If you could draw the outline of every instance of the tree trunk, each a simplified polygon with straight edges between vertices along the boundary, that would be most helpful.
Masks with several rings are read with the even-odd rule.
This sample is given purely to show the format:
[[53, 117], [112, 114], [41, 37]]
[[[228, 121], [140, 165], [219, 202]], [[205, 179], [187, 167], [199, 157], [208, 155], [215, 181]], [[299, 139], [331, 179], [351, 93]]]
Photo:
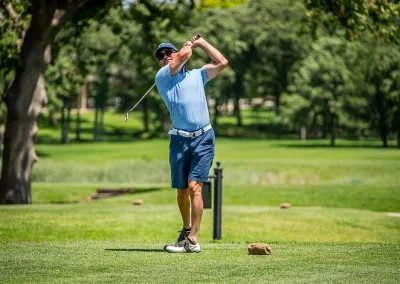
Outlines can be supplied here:
[[309, 137], [313, 132], [314, 134], [314, 130], [316, 123], [318, 115], [318, 113], [314, 113], [312, 121], [309, 127]]
[[0, 126], [0, 156], [2, 155], [3, 151], [3, 146], [4, 130], [4, 124], [1, 123]]
[[98, 118], [99, 115], [98, 114], [99, 112], [97, 106], [95, 109], [94, 129], [93, 130], [93, 140], [94, 142], [98, 141], [98, 135], [99, 131], [98, 126], [99, 125]]
[[55, 37], [61, 28], [76, 10], [78, 6], [78, 0], [42, 1], [32, 1], [32, 16], [30, 26], [26, 32], [21, 48], [20, 61], [16, 70], [14, 81], [3, 97], [7, 107], [7, 118], [4, 142], [4, 151], [0, 184], [0, 204], [31, 204], [31, 173], [34, 162], [38, 160], [34, 147], [34, 142], [38, 127], [37, 123], [43, 107], [47, 102], [47, 95], [44, 84], [44, 73], [51, 59], [51, 45]]
[[[18, 73], [12, 86], [6, 94], [6, 102], [8, 110], [4, 143], [3, 164], [0, 182], [0, 204], [31, 204], [31, 172], [33, 164], [38, 160], [34, 147], [34, 141], [38, 129], [37, 122], [43, 106], [47, 99], [47, 95], [44, 86], [44, 79], [43, 74], [38, 74], [35, 70], [34, 66], [26, 66], [25, 72]], [[28, 80], [32, 84], [22, 84]], [[23, 99], [30, 96], [31, 100]]]
[[65, 125], [66, 121], [65, 116], [65, 104], [64, 104], [61, 111], [61, 143], [65, 143], [63, 142], [65, 139]]
[[75, 132], [76, 136], [75, 140], [77, 141], [81, 141], [80, 134], [81, 119], [80, 118], [80, 109], [78, 106], [77, 110], [76, 125]]
[[234, 90], [234, 115], [236, 116], [237, 122], [237, 126], [240, 127], [242, 126], [242, 121], [240, 109], [240, 99], [243, 94], [243, 87], [244, 89], [243, 82], [243, 74], [240, 72], [236, 72], [236, 77]]
[[99, 141], [103, 141], [104, 139], [104, 112], [105, 112], [104, 108], [101, 108], [100, 110], [100, 114], [99, 131]]
[[143, 101], [143, 118], [144, 128], [144, 132], [149, 132], [149, 112], [148, 101], [149, 100], [145, 99]]
[[397, 147], [400, 148], [400, 130], [398, 130], [397, 135]]
[[88, 93], [88, 86], [89, 82], [87, 81], [85, 81], [81, 87], [81, 89], [80, 93], [78, 97], [78, 109], [83, 109], [81, 110], [85, 111], [87, 107]]
[[70, 106], [68, 106], [67, 111], [67, 116], [66, 129], [65, 134], [66, 132], [66, 144], [68, 144], [70, 139], [69, 138], [70, 127], [71, 117], [71, 110]]
[[326, 100], [323, 113], [323, 118], [322, 135], [322, 139], [326, 139], [327, 137], [329, 122], [329, 114], [328, 110], [329, 106], [328, 107], [328, 103]]
[[336, 115], [334, 114], [332, 114], [331, 123], [331, 139], [330, 146], [333, 147], [335, 146], [335, 141], [336, 131], [335, 133], [336, 127]]
[[213, 123], [212, 123], [215, 128], [217, 127], [218, 123], [219, 109], [218, 111], [219, 101], [218, 99], [215, 99], [214, 112]]
[[86, 110], [87, 100], [87, 89], [88, 83], [86, 82], [84, 82], [81, 87], [80, 92], [78, 96], [77, 105], [77, 112], [75, 130], [75, 140], [77, 141], [81, 141], [80, 133], [81, 127], [81, 118], [80, 113], [81, 115], [81, 109]]
[[379, 131], [383, 145], [383, 147], [388, 147], [388, 139], [389, 127], [388, 108], [386, 100], [385, 102], [385, 97], [383, 93], [379, 91], [380, 86], [380, 82], [376, 82], [375, 84], [376, 90], [377, 91], [375, 101], [376, 99], [376, 105], [379, 117]]
[[382, 126], [381, 124], [380, 129], [380, 134], [383, 145], [383, 147], [386, 147], [384, 148], [388, 147], [387, 131], [386, 133], [385, 129], [385, 126]]
[[57, 124], [57, 120], [56, 113], [52, 110], [51, 112], [50, 110], [49, 117], [49, 125], [52, 126], [56, 126]]
[[170, 117], [168, 113], [162, 113], [163, 115], [161, 116], [163, 116], [161, 120], [162, 121], [161, 126], [161, 131], [168, 132], [173, 126], [170, 120]]
[[[64, 144], [68, 144], [69, 142], [69, 138], [70, 118], [70, 113], [69, 98], [65, 97], [63, 97], [63, 106], [61, 116], [61, 143]], [[67, 109], [67, 115], [65, 118], [65, 113]]]

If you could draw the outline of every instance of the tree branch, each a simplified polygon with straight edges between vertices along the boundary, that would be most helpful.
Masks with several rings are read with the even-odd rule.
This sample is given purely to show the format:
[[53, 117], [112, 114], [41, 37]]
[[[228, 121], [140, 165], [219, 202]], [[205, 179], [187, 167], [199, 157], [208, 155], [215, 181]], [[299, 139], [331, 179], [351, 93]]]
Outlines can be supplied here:
[[12, 3], [6, 0], [1, 0], [0, 3], [0, 4], [8, 13], [13, 20], [15, 25], [16, 24], [17, 24], [19, 20], [19, 16], [15, 11], [13, 7]]
[[72, 0], [74, 1], [67, 1], [65, 2], [69, 2], [66, 7], [61, 7], [56, 9], [52, 18], [51, 25], [49, 29], [48, 34], [49, 36], [54, 37], [65, 24], [72, 16], [76, 11], [78, 7], [80, 1], [76, 0]]

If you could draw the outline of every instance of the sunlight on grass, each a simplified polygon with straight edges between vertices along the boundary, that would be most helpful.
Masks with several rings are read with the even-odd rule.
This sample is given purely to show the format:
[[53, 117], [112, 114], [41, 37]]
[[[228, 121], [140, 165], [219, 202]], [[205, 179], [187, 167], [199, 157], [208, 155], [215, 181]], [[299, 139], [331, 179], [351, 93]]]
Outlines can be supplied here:
[[[0, 206], [0, 215], [1, 283], [109, 282], [128, 283], [185, 283], [189, 282], [212, 283], [329, 283], [397, 283], [400, 247], [400, 218], [386, 212], [400, 212], [400, 189], [398, 175], [400, 164], [400, 150], [375, 148], [372, 141], [367, 148], [359, 148], [364, 142], [339, 141], [340, 147], [333, 149], [323, 146], [324, 141], [313, 142], [243, 139], [217, 139], [216, 160], [222, 161], [223, 181], [222, 240], [213, 241], [213, 210], [205, 209], [199, 236], [203, 251], [195, 255], [170, 255], [162, 252], [163, 244], [175, 241], [182, 224], [176, 201], [176, 191], [170, 188], [170, 171], [168, 161], [168, 139], [156, 139], [145, 141], [63, 145], [43, 144], [36, 146], [40, 159], [32, 171], [32, 205]], [[246, 250], [247, 242], [264, 242], [273, 245], [273, 254], [267, 257], [249, 256]], [[98, 188], [130, 188], [133, 192], [116, 197], [88, 201]], [[278, 206], [283, 202], [292, 203], [292, 208], [284, 210]], [[142, 198], [144, 205], [135, 207], [131, 202]], [[172, 269], [180, 272], [177, 277], [167, 272]]]
[[[283, 141], [280, 145], [275, 141], [237, 140], [221, 139], [217, 144], [215, 161], [220, 160], [224, 169], [224, 183], [229, 184], [247, 184], [260, 185], [289, 184], [306, 185], [329, 184], [374, 184], [383, 183], [387, 185], [398, 185], [397, 172], [400, 167], [400, 152], [396, 149], [381, 149], [369, 148], [365, 149], [341, 148], [334, 149], [326, 148], [301, 148]], [[37, 150], [41, 159], [34, 168], [32, 180], [36, 182], [88, 182], [129, 183], [164, 183], [169, 181], [170, 177], [168, 159], [168, 140], [139, 141], [132, 143], [87, 144], [66, 146], [56, 145], [39, 145]]]
[[4, 283], [16, 282], [21, 283], [89, 282], [148, 283], [186, 283], [190, 282], [203, 283], [319, 283], [397, 283], [400, 245], [388, 244], [335, 243], [272, 244], [273, 254], [269, 256], [247, 256], [246, 244], [203, 244], [203, 253], [184, 255], [167, 254], [161, 251], [162, 243], [144, 243], [128, 241], [72, 241], [70, 242], [46, 242], [42, 243], [30, 242], [11, 242], [2, 245], [2, 256], [0, 264], [4, 272], [0, 276], [0, 281]]
[[[180, 227], [180, 219], [178, 211], [175, 205], [154, 205], [150, 200], [143, 206], [134, 206], [120, 198], [118, 205], [100, 200], [82, 204], [48, 205], [1, 207], [2, 220], [1, 229], [3, 240], [45, 241], [54, 240], [127, 240], [132, 239], [153, 242], [171, 239], [175, 238], [175, 233]], [[224, 241], [242, 241], [288, 242], [297, 241], [325, 241], [384, 242], [400, 243], [400, 219], [381, 213], [360, 210], [311, 207], [298, 207], [287, 210], [283, 210], [278, 207], [223, 206], [223, 235]], [[203, 218], [201, 235], [204, 241], [211, 240], [212, 224], [212, 210], [205, 210]], [[160, 227], [153, 224], [163, 224]]]

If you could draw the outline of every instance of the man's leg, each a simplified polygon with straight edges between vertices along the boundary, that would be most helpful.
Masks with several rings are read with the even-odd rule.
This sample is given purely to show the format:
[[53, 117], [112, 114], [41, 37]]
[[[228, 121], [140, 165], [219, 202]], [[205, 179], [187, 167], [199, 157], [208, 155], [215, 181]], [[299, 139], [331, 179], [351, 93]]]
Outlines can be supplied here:
[[[202, 182], [189, 181], [189, 189], [184, 189], [178, 190], [178, 204], [181, 212], [184, 228], [188, 225], [192, 224], [192, 229], [190, 233], [184, 229], [181, 232], [176, 243], [164, 246], [164, 250], [168, 252], [175, 253], [181, 253], [194, 252], [199, 253], [201, 250], [200, 245], [197, 240], [198, 230], [199, 232], [200, 225], [203, 209], [203, 202], [201, 194]], [[189, 203], [189, 195], [191, 201]], [[189, 211], [191, 206], [191, 212]]]
[[203, 184], [204, 183], [200, 182], [190, 180], [189, 183], [189, 192], [191, 200], [191, 221], [192, 229], [188, 237], [190, 241], [192, 241], [195, 245], [198, 241], [198, 233], [200, 229], [200, 225], [203, 212], [202, 186]]
[[182, 218], [183, 224], [183, 228], [186, 229], [190, 229], [191, 227], [190, 209], [189, 190], [190, 189], [177, 189], [177, 201]]

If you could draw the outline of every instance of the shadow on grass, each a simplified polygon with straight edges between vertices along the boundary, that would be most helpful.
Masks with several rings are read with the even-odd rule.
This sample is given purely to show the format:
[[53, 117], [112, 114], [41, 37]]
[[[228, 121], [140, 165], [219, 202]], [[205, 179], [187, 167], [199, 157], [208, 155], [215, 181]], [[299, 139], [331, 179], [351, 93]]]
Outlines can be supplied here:
[[373, 144], [368, 143], [370, 142], [363, 142], [357, 143], [355, 140], [354, 143], [344, 144], [336, 144], [335, 146], [331, 146], [328, 141], [327, 144], [323, 144], [317, 140], [313, 141], [310, 141], [290, 143], [291, 144], [281, 143], [273, 143], [272, 146], [280, 147], [295, 148], [304, 148], [302, 149], [311, 148], [316, 148], [335, 149], [342, 148], [340, 149], [347, 148], [361, 148], [382, 149], [400, 149], [400, 148], [394, 145], [391, 145], [387, 147], [386, 148], [381, 145]]
[[50, 156], [52, 155], [47, 152], [42, 151], [35, 149], [35, 151], [38, 157], [41, 158], [47, 158], [52, 157]]
[[74, 200], [75, 201], [61, 200], [51, 200], [50, 199], [49, 204], [78, 204], [79, 202], [80, 201]]
[[[108, 143], [117, 142], [115, 143], [126, 142], [134, 142], [140, 140], [149, 140], [159, 138], [164, 138], [168, 137], [166, 133], [161, 133], [161, 135], [159, 131], [143, 132], [145, 131], [134, 131], [127, 133], [115, 131], [104, 131], [103, 140], [99, 141], [94, 141], [93, 138], [88, 138], [84, 131], [81, 131], [81, 135], [87, 138], [85, 138], [81, 137], [79, 141], [75, 139], [75, 135], [69, 135], [69, 139], [70, 139], [68, 143], [61, 143], [61, 138], [57, 136], [45, 134], [39, 134], [35, 142], [37, 144], [53, 144], [60, 145], [83, 144]], [[92, 131], [87, 132], [92, 135]]]
[[133, 190], [127, 194], [133, 194], [148, 193], [158, 191], [165, 189], [166, 188], [162, 188], [159, 187], [155, 188], [133, 188]]
[[164, 250], [160, 249], [104, 249], [107, 251], [113, 251], [130, 252], [165, 252]]

